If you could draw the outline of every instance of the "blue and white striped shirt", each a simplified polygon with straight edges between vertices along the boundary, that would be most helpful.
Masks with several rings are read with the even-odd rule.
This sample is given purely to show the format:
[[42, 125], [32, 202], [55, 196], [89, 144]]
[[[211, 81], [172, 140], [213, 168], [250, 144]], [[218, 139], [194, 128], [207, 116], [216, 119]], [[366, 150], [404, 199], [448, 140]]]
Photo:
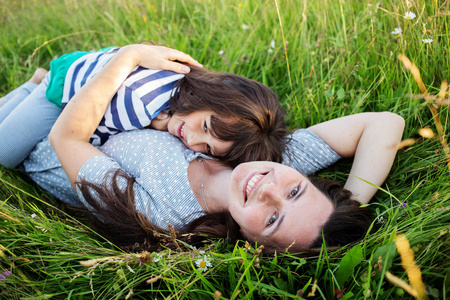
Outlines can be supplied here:
[[[169, 71], [153, 70], [140, 67], [136, 67], [124, 82], [117, 92], [114, 96], [104, 116], [90, 141], [94, 145], [102, 145], [110, 136], [118, 133], [118, 132], [143, 128], [150, 125], [152, 119], [162, 111], [169, 108], [169, 100], [172, 94], [174, 86], [184, 75]], [[82, 86], [102, 69], [113, 56], [118, 48], [114, 48], [107, 52], [100, 51], [87, 54], [81, 57], [72, 64], [68, 70], [65, 81], [62, 102], [63, 108], [67, 103]]]

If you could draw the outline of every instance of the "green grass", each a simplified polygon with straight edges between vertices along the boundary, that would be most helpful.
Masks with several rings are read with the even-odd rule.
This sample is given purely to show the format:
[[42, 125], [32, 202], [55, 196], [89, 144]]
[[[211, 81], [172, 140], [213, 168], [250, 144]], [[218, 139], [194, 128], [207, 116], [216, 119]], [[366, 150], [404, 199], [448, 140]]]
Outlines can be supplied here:
[[[429, 93], [437, 94], [442, 80], [450, 78], [449, 33], [449, 2], [435, 0], [385, 1], [378, 5], [375, 1], [338, 0], [334, 1], [278, 0], [279, 15], [275, 1], [263, 0], [234, 1], [192, 0], [169, 1], [105, 0], [0, 0], [0, 95], [5, 94], [28, 79], [37, 67], [47, 68], [53, 58], [64, 53], [81, 49], [87, 50], [148, 40], [187, 52], [211, 69], [232, 72], [263, 82], [276, 91], [288, 113], [287, 121], [290, 128], [303, 127], [333, 118], [365, 111], [390, 111], [402, 115], [406, 121], [405, 138], [417, 137], [417, 130], [427, 126], [437, 132], [425, 100], [408, 98], [408, 94], [421, 94], [410, 72], [404, 70], [396, 56], [402, 53], [418, 66]], [[0, 271], [10, 270], [12, 275], [0, 281], [0, 299], [125, 299], [167, 298], [172, 299], [211, 299], [219, 290], [223, 299], [270, 299], [307, 297], [317, 279], [316, 299], [336, 299], [336, 289], [345, 290], [343, 299], [410, 299], [384, 278], [386, 270], [407, 280], [394, 244], [395, 233], [405, 233], [414, 251], [416, 263], [420, 266], [430, 299], [449, 299], [450, 279], [450, 174], [441, 145], [435, 140], [419, 140], [416, 144], [400, 150], [389, 177], [370, 205], [376, 211], [381, 228], [360, 243], [335, 250], [325, 249], [315, 255], [301, 258], [282, 253], [270, 257], [260, 256], [254, 248], [247, 249], [243, 244], [231, 245], [224, 241], [214, 241], [206, 251], [213, 266], [203, 273], [197, 269], [196, 260], [204, 255], [197, 250], [179, 252], [163, 251], [158, 262], [145, 262], [145, 258], [124, 252], [98, 238], [87, 226], [84, 218], [60, 204], [18, 172], [0, 168]], [[316, 175], [345, 181], [351, 161], [343, 161]], [[448, 105], [438, 109], [445, 132], [450, 133]], [[402, 16], [409, 10], [416, 13], [416, 19], [406, 20]], [[381, 253], [383, 261], [382, 271], [373, 271]], [[84, 267], [78, 262], [99, 259], [92, 267]], [[404, 31], [400, 38], [390, 33], [399, 26]], [[160, 279], [151, 284], [145, 281], [160, 275]], [[422, 38], [433, 38], [431, 45], [423, 43]]]

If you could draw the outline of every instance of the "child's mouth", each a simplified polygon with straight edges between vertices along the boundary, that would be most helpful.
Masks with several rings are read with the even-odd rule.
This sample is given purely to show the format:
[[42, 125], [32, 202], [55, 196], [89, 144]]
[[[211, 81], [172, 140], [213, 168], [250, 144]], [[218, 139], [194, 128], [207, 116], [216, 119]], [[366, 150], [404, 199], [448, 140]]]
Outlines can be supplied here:
[[182, 123], [179, 128], [177, 134], [180, 139], [185, 140], [184, 135], [184, 124], [186, 123]]

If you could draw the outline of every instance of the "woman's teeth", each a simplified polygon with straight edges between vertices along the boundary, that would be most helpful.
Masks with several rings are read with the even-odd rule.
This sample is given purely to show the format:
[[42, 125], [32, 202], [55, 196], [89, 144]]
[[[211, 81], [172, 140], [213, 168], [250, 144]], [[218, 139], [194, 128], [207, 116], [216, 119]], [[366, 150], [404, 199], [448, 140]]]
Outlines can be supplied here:
[[248, 198], [248, 196], [253, 189], [257, 181], [258, 182], [264, 175], [262, 174], [255, 174], [249, 181], [246, 188], [246, 201]]

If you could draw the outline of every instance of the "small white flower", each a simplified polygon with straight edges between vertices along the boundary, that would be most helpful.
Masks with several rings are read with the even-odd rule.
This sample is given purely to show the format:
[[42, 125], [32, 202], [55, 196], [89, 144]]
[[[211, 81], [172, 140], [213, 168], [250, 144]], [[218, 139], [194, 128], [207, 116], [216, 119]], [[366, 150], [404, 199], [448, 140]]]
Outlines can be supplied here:
[[155, 263], [159, 261], [162, 257], [162, 254], [154, 252], [151, 254], [152, 260]]
[[400, 36], [402, 33], [402, 29], [400, 28], [395, 28], [394, 31], [393, 31], [390, 33], [396, 35]]
[[274, 50], [273, 52], [273, 49], [268, 49], [268, 53], [271, 54], [273, 54]]
[[367, 4], [368, 8], [369, 7], [373, 5], [370, 3]]
[[250, 27], [246, 24], [242, 24], [241, 27], [243, 30], [248, 30]]
[[36, 214], [32, 213], [34, 214], [31, 214], [31, 218], [34, 218], [32, 219], [36, 218]]
[[273, 39], [270, 44], [272, 46], [270, 47], [274, 49], [275, 47], [275, 42]]
[[404, 18], [410, 20], [415, 18], [416, 16], [417, 15], [412, 12], [409, 11], [405, 13]]
[[384, 224], [386, 221], [383, 216], [379, 216], [377, 219], [377, 223], [380, 224]]
[[423, 43], [429, 44], [433, 42], [433, 39], [428, 38], [426, 39], [422, 39]]
[[209, 268], [212, 267], [211, 260], [210, 262], [210, 257], [206, 255], [205, 255], [202, 257], [198, 258], [195, 262], [196, 265], [198, 270], [204, 272]]
[[221, 56], [223, 56], [225, 52], [223, 51], [225, 50], [221, 50], [217, 53]]

